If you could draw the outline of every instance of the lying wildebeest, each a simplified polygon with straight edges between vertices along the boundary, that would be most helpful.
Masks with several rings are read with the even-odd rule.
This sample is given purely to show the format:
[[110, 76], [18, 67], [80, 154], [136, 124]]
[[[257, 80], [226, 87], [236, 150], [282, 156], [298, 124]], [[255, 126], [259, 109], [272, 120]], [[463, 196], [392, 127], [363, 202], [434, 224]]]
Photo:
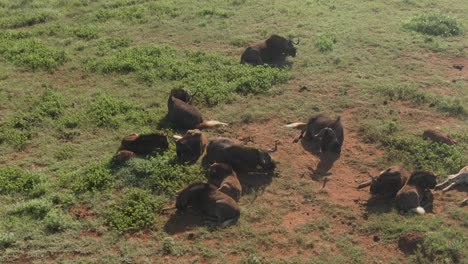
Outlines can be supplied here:
[[209, 167], [208, 172], [209, 178], [208, 183], [212, 184], [218, 187], [220, 191], [228, 195], [235, 200], [239, 201], [242, 192], [242, 188], [237, 176], [236, 172], [233, 170], [231, 165], [224, 163], [214, 163]]
[[320, 144], [321, 151], [328, 151], [340, 154], [344, 139], [344, 133], [342, 124], [339, 117], [335, 120], [323, 114], [311, 116], [307, 123], [297, 122], [286, 125], [286, 127], [292, 128], [301, 129], [301, 132], [298, 138], [297, 138], [292, 142], [296, 143], [302, 138], [309, 140], [315, 141], [319, 140]]
[[190, 95], [185, 90], [181, 89], [172, 89], [170, 95], [168, 99], [168, 119], [175, 125], [180, 128], [185, 129], [203, 128], [207, 128], [220, 125], [229, 125], [226, 123], [221, 122], [214, 120], [208, 121], [204, 121], [201, 112], [194, 106], [190, 104]]
[[136, 155], [134, 152], [126, 150], [119, 150], [114, 156], [112, 159], [112, 162], [118, 164], [124, 163], [132, 158], [136, 157]]
[[456, 141], [446, 134], [440, 131], [431, 129], [429, 129], [424, 131], [422, 136], [424, 140], [425, 139], [430, 139], [431, 141], [448, 144], [449, 145], [453, 145], [458, 143]]
[[293, 46], [299, 44], [299, 40], [297, 43], [293, 43], [292, 41], [280, 36], [276, 35], [272, 35], [268, 39], [257, 44], [251, 46], [246, 49], [243, 53], [241, 57], [241, 64], [249, 64], [254, 66], [258, 65], [267, 64], [280, 67], [284, 65], [287, 56], [295, 57], [297, 52], [296, 48]]
[[192, 130], [188, 130], [183, 137], [178, 136], [174, 136], [176, 139], [176, 150], [178, 158], [182, 161], [196, 162], [199, 158], [204, 152], [207, 144], [207, 140], [203, 133], [197, 129]]
[[213, 221], [223, 227], [236, 222], [240, 215], [240, 209], [236, 202], [230, 197], [217, 189], [214, 185], [206, 183], [193, 183], [177, 194], [176, 207], [178, 210], [182, 210], [190, 206], [203, 212], [207, 216], [209, 220]]
[[405, 184], [398, 192], [396, 196], [396, 205], [399, 210], [405, 212], [414, 212], [418, 214], [424, 214], [426, 210], [425, 211], [425, 207], [432, 206], [433, 196], [430, 190], [435, 188], [436, 184], [436, 177], [433, 173], [425, 171], [414, 171], [410, 176]]
[[374, 196], [379, 196], [386, 199], [390, 198], [394, 198], [398, 192], [404, 185], [408, 179], [410, 175], [409, 171], [399, 166], [393, 166], [383, 171], [376, 177], [370, 176], [371, 180], [367, 182], [363, 183], [358, 186], [359, 189], [365, 187], [370, 186], [370, 193]]
[[264, 171], [270, 171], [274, 170], [276, 166], [269, 153], [276, 151], [277, 147], [277, 142], [275, 142], [275, 148], [272, 150], [261, 150], [256, 148], [245, 146], [235, 143], [229, 139], [225, 138], [217, 138], [219, 139], [210, 140], [207, 149], [204, 159], [204, 163], [211, 164], [215, 162], [230, 164], [236, 172], [255, 171], [259, 167]]
[[441, 191], [444, 192], [448, 191], [452, 188], [457, 185], [464, 184], [468, 184], [468, 166], [462, 168], [457, 174], [453, 174], [448, 176], [447, 180], [441, 183], [436, 186], [436, 190], [437, 189], [445, 188]]
[[138, 155], [147, 155], [157, 149], [163, 149], [163, 150], [167, 149], [169, 145], [167, 139], [167, 135], [159, 133], [144, 134], [140, 135], [133, 133], [124, 137], [121, 143], [119, 150], [125, 150], [133, 152]]

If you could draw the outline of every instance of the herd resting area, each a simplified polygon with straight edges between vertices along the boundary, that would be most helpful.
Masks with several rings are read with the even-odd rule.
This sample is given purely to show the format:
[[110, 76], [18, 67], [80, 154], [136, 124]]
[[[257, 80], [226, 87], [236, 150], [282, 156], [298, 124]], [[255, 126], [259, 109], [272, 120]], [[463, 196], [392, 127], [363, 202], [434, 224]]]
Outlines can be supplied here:
[[378, 1], [342, 0], [258, 0], [195, 1], [163, 0], [0, 0], [0, 263], [468, 263], [468, 109], [468, 0], [400, 0]]

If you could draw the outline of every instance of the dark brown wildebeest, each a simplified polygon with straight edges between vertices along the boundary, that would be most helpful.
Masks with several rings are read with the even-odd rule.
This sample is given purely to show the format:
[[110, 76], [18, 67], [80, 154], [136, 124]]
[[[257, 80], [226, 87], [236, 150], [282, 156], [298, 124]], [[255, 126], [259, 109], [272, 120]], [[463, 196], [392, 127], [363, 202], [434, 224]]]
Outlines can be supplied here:
[[448, 144], [449, 145], [453, 145], [457, 144], [457, 142], [449, 136], [446, 134], [440, 131], [432, 129], [429, 129], [424, 131], [422, 137], [427, 140], [428, 139], [435, 142]]
[[224, 227], [237, 221], [240, 215], [240, 209], [236, 202], [230, 197], [217, 189], [217, 187], [208, 183], [193, 183], [177, 194], [176, 207], [179, 210], [183, 210], [190, 206], [204, 213], [208, 220], [214, 222], [222, 227]]
[[161, 149], [163, 150], [167, 149], [169, 145], [167, 139], [167, 135], [160, 133], [143, 134], [139, 135], [135, 133], [133, 133], [124, 137], [122, 141], [120, 146], [119, 151], [124, 150], [133, 152], [138, 155], [147, 155], [157, 149]]
[[200, 156], [204, 153], [206, 146], [208, 142], [206, 138], [202, 132], [197, 129], [192, 130], [188, 130], [183, 137], [177, 136], [173, 137], [177, 139], [176, 142], [176, 150], [178, 158], [182, 161], [195, 162], [198, 160]]
[[173, 124], [182, 129], [208, 128], [220, 125], [227, 125], [229, 124], [214, 120], [208, 121], [204, 121], [201, 112], [194, 106], [190, 104], [190, 95], [185, 90], [181, 89], [172, 89], [170, 95], [168, 99], [168, 118]]
[[413, 212], [419, 214], [425, 214], [425, 207], [431, 207], [433, 200], [433, 196], [430, 190], [435, 188], [436, 184], [436, 177], [433, 173], [425, 171], [414, 171], [410, 176], [405, 184], [398, 192], [396, 196], [396, 205], [399, 210], [405, 213], [408, 212]]
[[204, 163], [211, 164], [215, 162], [226, 163], [232, 166], [234, 170], [238, 172], [251, 171], [255, 171], [259, 166], [264, 171], [273, 171], [276, 166], [269, 153], [276, 151], [277, 146], [276, 142], [274, 150], [268, 150], [268, 151], [242, 145], [235, 143], [231, 140], [226, 138], [217, 138], [219, 139], [210, 140], [208, 144], [206, 154], [204, 158]]
[[258, 65], [267, 64], [280, 67], [284, 65], [287, 56], [296, 57], [297, 49], [293, 46], [299, 44], [299, 40], [297, 43], [293, 43], [292, 41], [277, 35], [273, 35], [267, 39], [257, 44], [256, 44], [249, 47], [244, 51], [241, 57], [241, 64], [249, 64], [254, 66]]
[[121, 150], [117, 152], [112, 159], [112, 162], [118, 164], [124, 163], [132, 158], [136, 157], [136, 155], [134, 152], [126, 150]]
[[320, 147], [322, 152], [328, 151], [340, 154], [344, 139], [344, 132], [342, 124], [339, 117], [335, 120], [323, 114], [319, 114], [313, 116], [309, 119], [307, 123], [298, 122], [286, 125], [286, 127], [292, 128], [301, 129], [301, 134], [292, 142], [297, 143], [300, 139], [305, 138], [306, 140], [317, 141], [317, 139], [320, 143]]
[[220, 191], [228, 195], [235, 200], [239, 201], [242, 192], [242, 188], [236, 173], [233, 169], [231, 165], [224, 163], [214, 163], [209, 167], [208, 172], [209, 177], [208, 182], [218, 187]]
[[374, 196], [379, 196], [385, 199], [393, 199], [401, 188], [403, 187], [410, 175], [410, 172], [403, 168], [399, 166], [393, 166], [383, 171], [376, 177], [370, 176], [371, 180], [367, 182], [360, 184], [357, 188], [362, 188], [370, 186], [370, 193]]

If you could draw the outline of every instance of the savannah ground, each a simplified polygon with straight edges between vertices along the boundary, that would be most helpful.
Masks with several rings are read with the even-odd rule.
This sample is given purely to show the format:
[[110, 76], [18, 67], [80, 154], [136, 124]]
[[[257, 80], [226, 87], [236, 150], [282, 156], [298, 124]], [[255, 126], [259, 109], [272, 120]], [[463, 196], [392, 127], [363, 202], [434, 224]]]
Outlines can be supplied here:
[[[429, 263], [468, 263], [468, 210], [456, 205], [466, 197], [467, 189], [460, 188], [445, 194], [435, 191], [434, 212], [421, 216], [402, 216], [388, 203], [367, 204], [368, 189], [356, 190], [357, 185], [391, 164], [401, 164], [410, 169], [427, 169], [435, 172], [441, 180], [468, 164], [467, 82], [468, 78], [468, 39], [462, 29], [468, 28], [468, 2], [464, 0], [411, 0], [367, 1], [353, 0], [265, 1], [233, 0], [229, 1], [71, 0], [0, 0], [0, 263], [118, 263]], [[278, 162], [277, 175], [270, 179], [260, 174], [244, 178], [244, 194], [240, 200], [241, 218], [237, 224], [221, 230], [204, 226], [197, 216], [161, 211], [175, 193], [188, 183], [206, 178], [200, 165], [179, 164], [172, 141], [168, 151], [118, 166], [110, 162], [124, 135], [134, 132], [166, 131], [170, 136], [184, 132], [175, 130], [164, 120], [168, 92], [176, 86], [200, 91], [194, 101], [207, 118], [230, 123], [230, 127], [205, 130], [209, 138], [220, 136], [234, 138], [251, 146], [269, 148], [279, 139], [278, 151], [271, 156]], [[329, 171], [328, 181], [322, 190], [324, 177], [314, 177], [311, 172], [321, 166], [319, 157], [305, 150], [301, 144], [291, 144], [298, 131], [282, 127], [289, 122], [306, 121], [309, 116], [321, 112], [341, 117], [345, 128], [345, 141], [341, 156]], [[275, 34], [301, 39], [298, 54], [285, 69], [239, 65], [240, 55], [246, 46]], [[423, 231], [427, 236], [415, 255], [406, 255], [397, 249], [398, 235], [411, 230]], [[424, 141], [419, 137], [426, 128], [438, 128], [457, 140], [459, 145], [449, 146]], [[436, 17], [435, 24], [421, 15]], [[458, 70], [452, 65], [465, 65], [465, 70]]]

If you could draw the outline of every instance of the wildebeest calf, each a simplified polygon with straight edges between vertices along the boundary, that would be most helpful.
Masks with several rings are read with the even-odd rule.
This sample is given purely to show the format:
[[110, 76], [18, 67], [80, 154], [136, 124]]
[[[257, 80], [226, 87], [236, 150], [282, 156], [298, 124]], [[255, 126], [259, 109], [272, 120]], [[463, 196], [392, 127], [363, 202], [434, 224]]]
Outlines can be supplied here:
[[196, 162], [199, 158], [204, 152], [207, 144], [207, 140], [203, 133], [197, 129], [192, 130], [188, 130], [183, 137], [177, 136], [173, 136], [177, 139], [176, 142], [176, 150], [178, 158], [182, 161]]
[[140, 135], [135, 133], [133, 133], [124, 137], [121, 143], [119, 150], [125, 150], [133, 152], [138, 155], [147, 155], [157, 149], [161, 149], [163, 150], [167, 149], [169, 145], [167, 140], [167, 136], [163, 134], [159, 133], [144, 134]]
[[230, 197], [217, 189], [217, 187], [208, 183], [193, 183], [177, 194], [176, 205], [177, 210], [183, 210], [189, 206], [191, 206], [199, 210], [204, 213], [206, 217], [223, 227], [236, 222], [240, 215], [240, 209], [236, 202]]
[[374, 196], [379, 196], [385, 199], [390, 198], [394, 198], [400, 189], [404, 186], [410, 175], [409, 171], [399, 166], [392, 166], [383, 171], [376, 177], [370, 176], [371, 180], [367, 182], [360, 184], [358, 188], [363, 188], [370, 185], [370, 193]]
[[239, 201], [242, 192], [242, 188], [236, 173], [233, 169], [231, 165], [224, 163], [214, 163], [209, 167], [208, 172], [209, 177], [208, 182], [218, 187], [220, 191], [228, 195], [235, 200]]
[[274, 170], [276, 166], [274, 162], [271, 158], [268, 152], [274, 152], [272, 151], [267, 151], [251, 147], [245, 146], [235, 143], [229, 139], [225, 138], [217, 138], [219, 139], [210, 140], [207, 149], [206, 154], [204, 158], [204, 162], [210, 164], [217, 162], [230, 164], [236, 172], [255, 171], [259, 166], [264, 171], [270, 171]]

